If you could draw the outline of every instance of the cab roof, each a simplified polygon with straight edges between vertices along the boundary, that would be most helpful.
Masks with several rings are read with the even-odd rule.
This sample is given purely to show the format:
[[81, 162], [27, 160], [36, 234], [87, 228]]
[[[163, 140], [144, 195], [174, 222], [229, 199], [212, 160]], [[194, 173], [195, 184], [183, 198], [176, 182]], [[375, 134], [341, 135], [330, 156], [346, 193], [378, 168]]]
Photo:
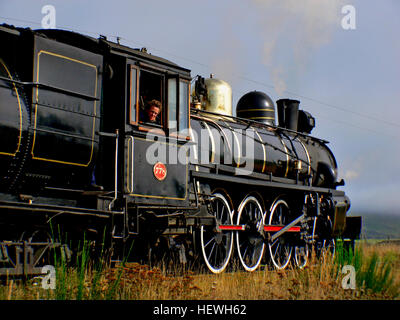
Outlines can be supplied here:
[[138, 48], [131, 48], [109, 40], [104, 36], [96, 38], [72, 31], [60, 29], [36, 29], [16, 27], [11, 25], [3, 24], [0, 26], [0, 30], [12, 33], [19, 35], [25, 33], [33, 33], [34, 35], [43, 37], [74, 46], [96, 53], [104, 55], [110, 52], [134, 58], [161, 66], [167, 69], [171, 69], [183, 74], [187, 77], [190, 77], [190, 70], [179, 65], [171, 61], [161, 57], [153, 55], [142, 49]]
[[106, 48], [116, 53], [117, 52], [140, 58], [147, 61], [152, 62], [176, 69], [180, 70], [182, 72], [190, 74], [190, 70], [186, 68], [182, 67], [171, 61], [161, 57], [153, 55], [139, 48], [133, 48], [110, 41], [104, 35], [97, 38], [71, 31], [58, 29], [38, 29], [33, 31], [48, 38], [49, 38], [72, 45], [80, 47], [84, 49], [100, 53]]

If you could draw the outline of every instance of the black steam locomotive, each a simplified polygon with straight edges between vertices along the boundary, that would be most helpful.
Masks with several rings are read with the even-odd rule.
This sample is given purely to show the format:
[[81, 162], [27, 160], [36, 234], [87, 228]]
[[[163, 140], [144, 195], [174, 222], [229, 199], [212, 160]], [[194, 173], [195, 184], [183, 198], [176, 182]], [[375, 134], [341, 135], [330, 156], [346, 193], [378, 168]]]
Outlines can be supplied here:
[[[310, 136], [316, 120], [307, 112], [299, 109], [299, 100], [282, 99], [277, 101], [278, 127], [275, 123], [275, 104], [266, 94], [256, 91], [244, 95], [237, 104], [236, 116], [232, 116], [232, 91], [227, 83], [212, 77], [192, 79], [190, 71], [162, 58], [149, 54], [145, 48], [134, 49], [109, 41], [103, 36], [97, 39], [64, 30], [34, 30], [2, 25], [0, 29], [0, 179], [0, 274], [33, 274], [41, 272], [41, 266], [48, 263], [49, 252], [58, 248], [66, 254], [74, 250], [74, 243], [85, 238], [95, 244], [105, 244], [114, 260], [121, 260], [128, 250], [135, 259], [147, 260], [176, 256], [182, 263], [202, 259], [210, 271], [217, 273], [225, 270], [234, 253], [246, 271], [256, 270], [264, 258], [282, 270], [291, 262], [303, 268], [312, 246], [318, 251], [334, 250], [336, 238], [355, 240], [360, 235], [361, 217], [345, 217], [351, 203], [345, 193], [336, 189], [344, 182], [337, 180], [337, 163], [326, 141]], [[156, 122], [147, 123], [143, 116], [146, 101], [157, 99], [162, 107]]]

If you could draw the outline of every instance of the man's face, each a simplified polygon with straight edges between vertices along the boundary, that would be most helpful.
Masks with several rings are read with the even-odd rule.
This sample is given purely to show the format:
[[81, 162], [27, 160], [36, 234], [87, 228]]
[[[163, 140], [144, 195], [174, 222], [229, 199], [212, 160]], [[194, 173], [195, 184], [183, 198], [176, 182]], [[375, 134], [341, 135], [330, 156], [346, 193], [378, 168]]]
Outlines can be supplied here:
[[148, 119], [150, 122], [155, 122], [158, 115], [160, 111], [160, 109], [158, 107], [154, 105], [147, 109], [147, 113]]

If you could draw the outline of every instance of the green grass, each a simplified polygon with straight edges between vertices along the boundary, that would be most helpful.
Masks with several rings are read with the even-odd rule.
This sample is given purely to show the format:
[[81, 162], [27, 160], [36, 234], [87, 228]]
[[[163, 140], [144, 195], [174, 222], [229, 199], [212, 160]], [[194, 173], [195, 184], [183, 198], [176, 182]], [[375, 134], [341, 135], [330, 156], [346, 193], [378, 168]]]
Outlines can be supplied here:
[[339, 268], [340, 271], [344, 265], [349, 265], [353, 266], [356, 272], [356, 280], [357, 288], [374, 293], [383, 294], [383, 295], [387, 294], [391, 296], [396, 297], [400, 295], [400, 285], [395, 283], [395, 271], [393, 268], [399, 257], [392, 251], [379, 255], [377, 251], [373, 251], [370, 255], [366, 256], [362, 243], [356, 246], [354, 252], [352, 249], [346, 250], [343, 246], [342, 242], [338, 241], [336, 246], [335, 261]]

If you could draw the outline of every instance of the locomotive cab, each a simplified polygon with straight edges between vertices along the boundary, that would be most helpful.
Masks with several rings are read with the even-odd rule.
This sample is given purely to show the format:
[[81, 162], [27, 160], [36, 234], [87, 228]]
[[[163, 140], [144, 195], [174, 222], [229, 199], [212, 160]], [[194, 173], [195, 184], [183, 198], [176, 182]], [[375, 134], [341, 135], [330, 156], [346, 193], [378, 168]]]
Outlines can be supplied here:
[[[125, 73], [125, 77], [117, 77], [107, 80], [104, 87], [104, 98], [105, 130], [109, 132], [113, 128], [120, 128], [122, 140], [118, 142], [124, 146], [124, 150], [119, 150], [119, 155], [124, 164], [119, 169], [119, 176], [125, 177], [118, 187], [127, 198], [127, 203], [140, 203], [148, 205], [187, 205], [189, 200], [188, 193], [188, 153], [185, 145], [189, 139], [189, 114], [190, 72], [166, 60], [150, 55], [144, 50], [136, 50], [109, 43], [112, 47], [112, 55], [107, 61], [112, 69], [116, 69], [120, 75]], [[123, 118], [120, 113], [117, 118], [111, 102], [115, 97], [115, 90], [120, 90], [121, 97], [126, 97], [125, 101], [121, 101], [126, 111]], [[159, 112], [155, 120], [151, 122], [145, 117], [148, 104], [156, 100], [159, 104]], [[113, 162], [112, 156], [104, 152], [102, 156], [111, 167]], [[110, 176], [106, 177], [109, 186], [113, 183]], [[127, 58], [121, 57], [120, 53], [128, 54]], [[121, 86], [121, 82], [126, 79], [125, 86]], [[103, 169], [103, 174], [107, 171]]]
[[[0, 58], [0, 74], [6, 86], [1, 89], [2, 107], [11, 109], [1, 113], [13, 121], [4, 122], [0, 116], [1, 131], [9, 130], [9, 138], [0, 151], [0, 162], [4, 162], [1, 189], [39, 197], [44, 192], [53, 192], [55, 198], [84, 194], [86, 190], [102, 191], [106, 194], [114, 191], [114, 198], [125, 195], [133, 202], [156, 204], [177, 204], [187, 201], [188, 168], [187, 155], [183, 145], [190, 139], [188, 132], [189, 124], [190, 71], [162, 58], [151, 55], [145, 50], [133, 49], [108, 41], [104, 36], [97, 39], [62, 30], [39, 30], [3, 28], [2, 38], [13, 44], [9, 53], [4, 53]], [[159, 101], [161, 108], [155, 122], [149, 122], [143, 117], [146, 105], [151, 100]], [[183, 161], [174, 160], [180, 152]], [[6, 98], [13, 99], [12, 103], [4, 103]], [[91, 184], [100, 188], [92, 189]], [[24, 71], [30, 67], [31, 73]]]

